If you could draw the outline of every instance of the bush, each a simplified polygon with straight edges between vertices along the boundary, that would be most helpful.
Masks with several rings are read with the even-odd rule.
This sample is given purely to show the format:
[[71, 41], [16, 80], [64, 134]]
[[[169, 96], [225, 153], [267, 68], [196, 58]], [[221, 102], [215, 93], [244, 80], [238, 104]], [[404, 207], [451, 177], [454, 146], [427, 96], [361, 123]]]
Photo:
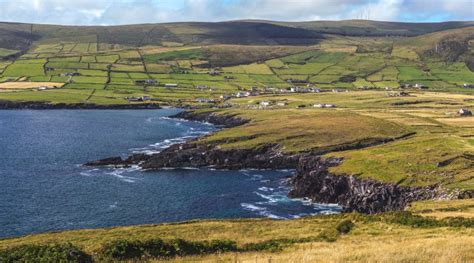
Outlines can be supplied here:
[[347, 219], [343, 220], [336, 226], [337, 233], [338, 232], [340, 234], [347, 234], [351, 231], [354, 226], [354, 224], [351, 220]]
[[8, 263], [12, 262], [70, 262], [87, 263], [92, 262], [92, 258], [88, 255], [76, 247], [71, 244], [52, 244], [48, 245], [25, 245], [4, 250], [0, 251], [0, 262]]
[[138, 259], [143, 257], [168, 258], [179, 256], [196, 255], [203, 255], [221, 252], [239, 251], [235, 242], [227, 240], [201, 241], [189, 241], [181, 239], [175, 239], [166, 241], [157, 238], [141, 242], [137, 241], [121, 240], [114, 241], [103, 246], [100, 252], [101, 258], [106, 259], [126, 260], [127, 259]]
[[112, 258], [116, 259], [123, 260], [142, 257], [144, 253], [143, 244], [139, 241], [120, 240], [116, 240], [106, 244], [102, 247], [101, 252], [102, 257], [107, 258]]
[[415, 215], [408, 211], [402, 211], [398, 212], [390, 213], [382, 215], [382, 220], [387, 221], [390, 223], [394, 223], [404, 225], [416, 227], [430, 228], [431, 227], [474, 227], [474, 220], [472, 219], [459, 217], [442, 219], [438, 220], [434, 218], [424, 217], [420, 215]]
[[325, 229], [317, 236], [318, 240], [323, 241], [330, 242], [334, 242], [338, 239], [339, 235], [339, 232], [335, 229]]
[[282, 250], [284, 246], [283, 243], [288, 243], [277, 240], [266, 240], [268, 241], [264, 241], [256, 243], [251, 243], [247, 244], [242, 247], [241, 251], [245, 252], [256, 251], [269, 251], [274, 252]]

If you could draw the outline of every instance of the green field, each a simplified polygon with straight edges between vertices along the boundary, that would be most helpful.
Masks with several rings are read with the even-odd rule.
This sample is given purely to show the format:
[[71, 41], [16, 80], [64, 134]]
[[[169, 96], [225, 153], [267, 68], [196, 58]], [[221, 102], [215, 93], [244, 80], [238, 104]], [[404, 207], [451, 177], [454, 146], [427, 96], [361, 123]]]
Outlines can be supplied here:
[[[308, 22], [235, 21], [221, 23], [186, 23], [150, 24], [109, 27], [78, 27], [1, 23], [0, 60], [0, 102], [40, 102], [54, 104], [129, 105], [150, 103], [162, 106], [192, 108], [196, 111], [239, 117], [249, 121], [243, 125], [217, 131], [193, 142], [222, 150], [276, 148], [279, 154], [307, 154], [341, 158], [341, 164], [329, 168], [328, 172], [335, 176], [349, 176], [407, 187], [435, 186], [449, 193], [474, 190], [474, 120], [472, 116], [461, 117], [457, 112], [462, 108], [474, 110], [474, 25], [473, 21], [423, 24], [351, 20]], [[370, 215], [348, 214], [311, 217], [285, 221], [264, 219], [216, 220], [50, 233], [0, 240], [0, 261], [10, 257], [38, 249], [61, 255], [61, 248], [74, 246], [100, 262], [126, 260], [130, 262], [171, 260], [177, 262], [327, 262], [329, 258], [335, 262], [470, 262], [474, 261], [473, 240], [473, 198], [464, 200], [430, 200], [414, 203], [405, 212]], [[136, 247], [139, 255], [126, 258], [104, 258], [106, 248], [129, 253], [120, 245]], [[153, 244], [174, 244], [173, 256], [157, 256], [149, 251]], [[349, 220], [356, 225], [347, 234], [336, 229], [340, 223]], [[34, 86], [36, 82], [53, 82], [58, 88], [44, 90]], [[181, 246], [199, 247], [200, 253], [177, 253]], [[151, 100], [144, 102], [129, 102], [128, 97], [150, 96]], [[199, 103], [198, 98], [214, 99], [216, 103]], [[321, 108], [321, 104], [332, 104], [332, 108]], [[219, 245], [226, 246], [229, 250], [215, 249]], [[42, 246], [57, 243], [62, 245], [47, 247]], [[244, 93], [249, 92], [250, 96], [239, 98]], [[25, 42], [16, 42], [23, 35]], [[39, 261], [35, 258], [24, 262]]]

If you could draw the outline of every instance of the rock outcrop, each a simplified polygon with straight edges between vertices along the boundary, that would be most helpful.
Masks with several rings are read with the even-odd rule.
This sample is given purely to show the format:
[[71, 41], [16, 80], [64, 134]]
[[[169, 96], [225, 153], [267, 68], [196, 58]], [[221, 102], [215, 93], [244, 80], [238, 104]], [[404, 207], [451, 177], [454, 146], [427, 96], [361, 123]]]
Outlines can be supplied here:
[[343, 160], [335, 158], [325, 158], [310, 156], [300, 158], [295, 176], [290, 181], [292, 189], [288, 196], [296, 198], [310, 198], [313, 202], [328, 203], [337, 203], [344, 207], [344, 211], [355, 211], [363, 213], [374, 213], [398, 210], [402, 210], [410, 203], [414, 201], [431, 199], [444, 197], [445, 198], [450, 197], [437, 186], [419, 187], [410, 187], [400, 186], [395, 184], [385, 183], [369, 179], [361, 179], [356, 176], [342, 175], [334, 175], [329, 172], [328, 168], [339, 164]]
[[[459, 198], [466, 195], [466, 193], [447, 193], [437, 186], [419, 187], [408, 187], [366, 179], [361, 179], [356, 176], [331, 174], [328, 169], [333, 166], [339, 165], [343, 160], [339, 158], [323, 158], [313, 152], [293, 154], [283, 154], [278, 145], [267, 145], [255, 148], [243, 149], [221, 149], [218, 143], [206, 144], [195, 139], [184, 143], [174, 145], [156, 154], [151, 155], [139, 154], [132, 155], [126, 159], [115, 157], [87, 163], [86, 165], [104, 165], [123, 166], [138, 165], [144, 169], [151, 169], [190, 167], [212, 167], [218, 169], [228, 169], [233, 170], [246, 168], [263, 169], [297, 169], [295, 174], [290, 181], [292, 189], [288, 196], [296, 198], [310, 198], [313, 202], [326, 203], [336, 203], [342, 205], [345, 211], [355, 211], [363, 213], [374, 213], [404, 209], [410, 202], [435, 198], [452, 199]], [[249, 120], [227, 115], [220, 115], [207, 112], [198, 113], [190, 112], [182, 112], [172, 117], [191, 120], [208, 122], [226, 127], [232, 127], [245, 124]]]

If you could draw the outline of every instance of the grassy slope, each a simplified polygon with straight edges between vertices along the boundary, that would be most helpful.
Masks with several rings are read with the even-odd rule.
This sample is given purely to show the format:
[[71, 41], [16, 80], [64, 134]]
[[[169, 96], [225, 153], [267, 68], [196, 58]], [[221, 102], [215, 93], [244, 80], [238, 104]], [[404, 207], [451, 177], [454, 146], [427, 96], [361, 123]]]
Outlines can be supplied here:
[[[214, 262], [218, 259], [226, 262], [238, 259], [244, 262], [248, 260], [267, 260], [272, 257], [273, 262], [303, 261], [308, 262], [332, 260], [336, 262], [359, 261], [390, 261], [403, 262], [415, 260], [420, 261], [431, 261], [436, 257], [438, 262], [452, 262], [469, 261], [474, 259], [474, 251], [467, 244], [474, 242], [474, 233], [472, 228], [431, 226], [417, 227], [404, 223], [391, 215], [362, 216], [355, 214], [345, 214], [341, 215], [309, 217], [301, 219], [289, 220], [252, 219], [242, 220], [211, 220], [170, 224], [151, 225], [120, 227], [94, 230], [79, 230], [41, 234], [23, 237], [0, 240], [0, 249], [31, 244], [64, 243], [69, 242], [92, 254], [98, 251], [103, 244], [119, 239], [138, 240], [145, 240], [158, 237], [164, 239], [182, 238], [188, 240], [215, 240], [222, 239], [233, 240], [240, 244], [259, 242], [267, 240], [308, 238], [315, 237], [323, 232], [333, 228], [344, 219], [350, 219], [355, 223], [355, 227], [349, 234], [341, 236], [334, 242], [324, 242], [296, 243], [279, 252], [253, 253], [232, 253], [202, 257], [190, 257], [175, 259], [176, 262], [190, 261], [209, 262]], [[451, 211], [438, 211], [439, 215], [444, 213], [448, 215], [460, 207], [448, 206]], [[464, 206], [472, 207], [473, 201], [465, 201]], [[439, 207], [447, 208], [446, 204], [441, 203]], [[430, 206], [437, 208], [436, 204]]]
[[[374, 91], [359, 91], [358, 92], [285, 95], [273, 95], [254, 98], [235, 99], [231, 101], [237, 109], [218, 110], [221, 114], [237, 114], [252, 121], [244, 126], [223, 130], [203, 139], [203, 143], [211, 142], [218, 143], [221, 148], [240, 148], [257, 147], [269, 143], [281, 145], [284, 152], [299, 152], [303, 151], [328, 152], [327, 156], [345, 157], [345, 161], [339, 166], [330, 169], [337, 174], [355, 174], [365, 178], [372, 178], [382, 181], [410, 186], [419, 185], [430, 185], [438, 183], [450, 188], [474, 189], [474, 179], [472, 157], [474, 151], [472, 118], [464, 118], [456, 116], [457, 109], [463, 105], [473, 107], [473, 97], [469, 95], [421, 92], [413, 92], [408, 97], [389, 97], [386, 92]], [[376, 138], [394, 138], [410, 132], [416, 132], [414, 136], [401, 140], [367, 148], [341, 151], [340, 145], [355, 143]], [[261, 100], [284, 101], [289, 104], [285, 107], [274, 106], [263, 109], [254, 106]], [[338, 105], [337, 109], [315, 109], [310, 106], [316, 103], [329, 103]], [[308, 105], [308, 109], [294, 109], [298, 105]]]

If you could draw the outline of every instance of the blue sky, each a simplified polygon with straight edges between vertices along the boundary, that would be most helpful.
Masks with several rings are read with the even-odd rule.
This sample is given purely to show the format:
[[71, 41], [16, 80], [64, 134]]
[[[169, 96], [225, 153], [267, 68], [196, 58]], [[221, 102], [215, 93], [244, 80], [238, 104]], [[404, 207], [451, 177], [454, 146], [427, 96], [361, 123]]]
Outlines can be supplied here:
[[389, 21], [430, 22], [461, 20], [474, 20], [474, 0], [0, 0], [0, 21], [78, 25], [106, 25], [167, 22], [190, 21], [221, 21], [243, 19], [259, 19], [289, 21], [327, 20], [354, 19], [365, 19]]

